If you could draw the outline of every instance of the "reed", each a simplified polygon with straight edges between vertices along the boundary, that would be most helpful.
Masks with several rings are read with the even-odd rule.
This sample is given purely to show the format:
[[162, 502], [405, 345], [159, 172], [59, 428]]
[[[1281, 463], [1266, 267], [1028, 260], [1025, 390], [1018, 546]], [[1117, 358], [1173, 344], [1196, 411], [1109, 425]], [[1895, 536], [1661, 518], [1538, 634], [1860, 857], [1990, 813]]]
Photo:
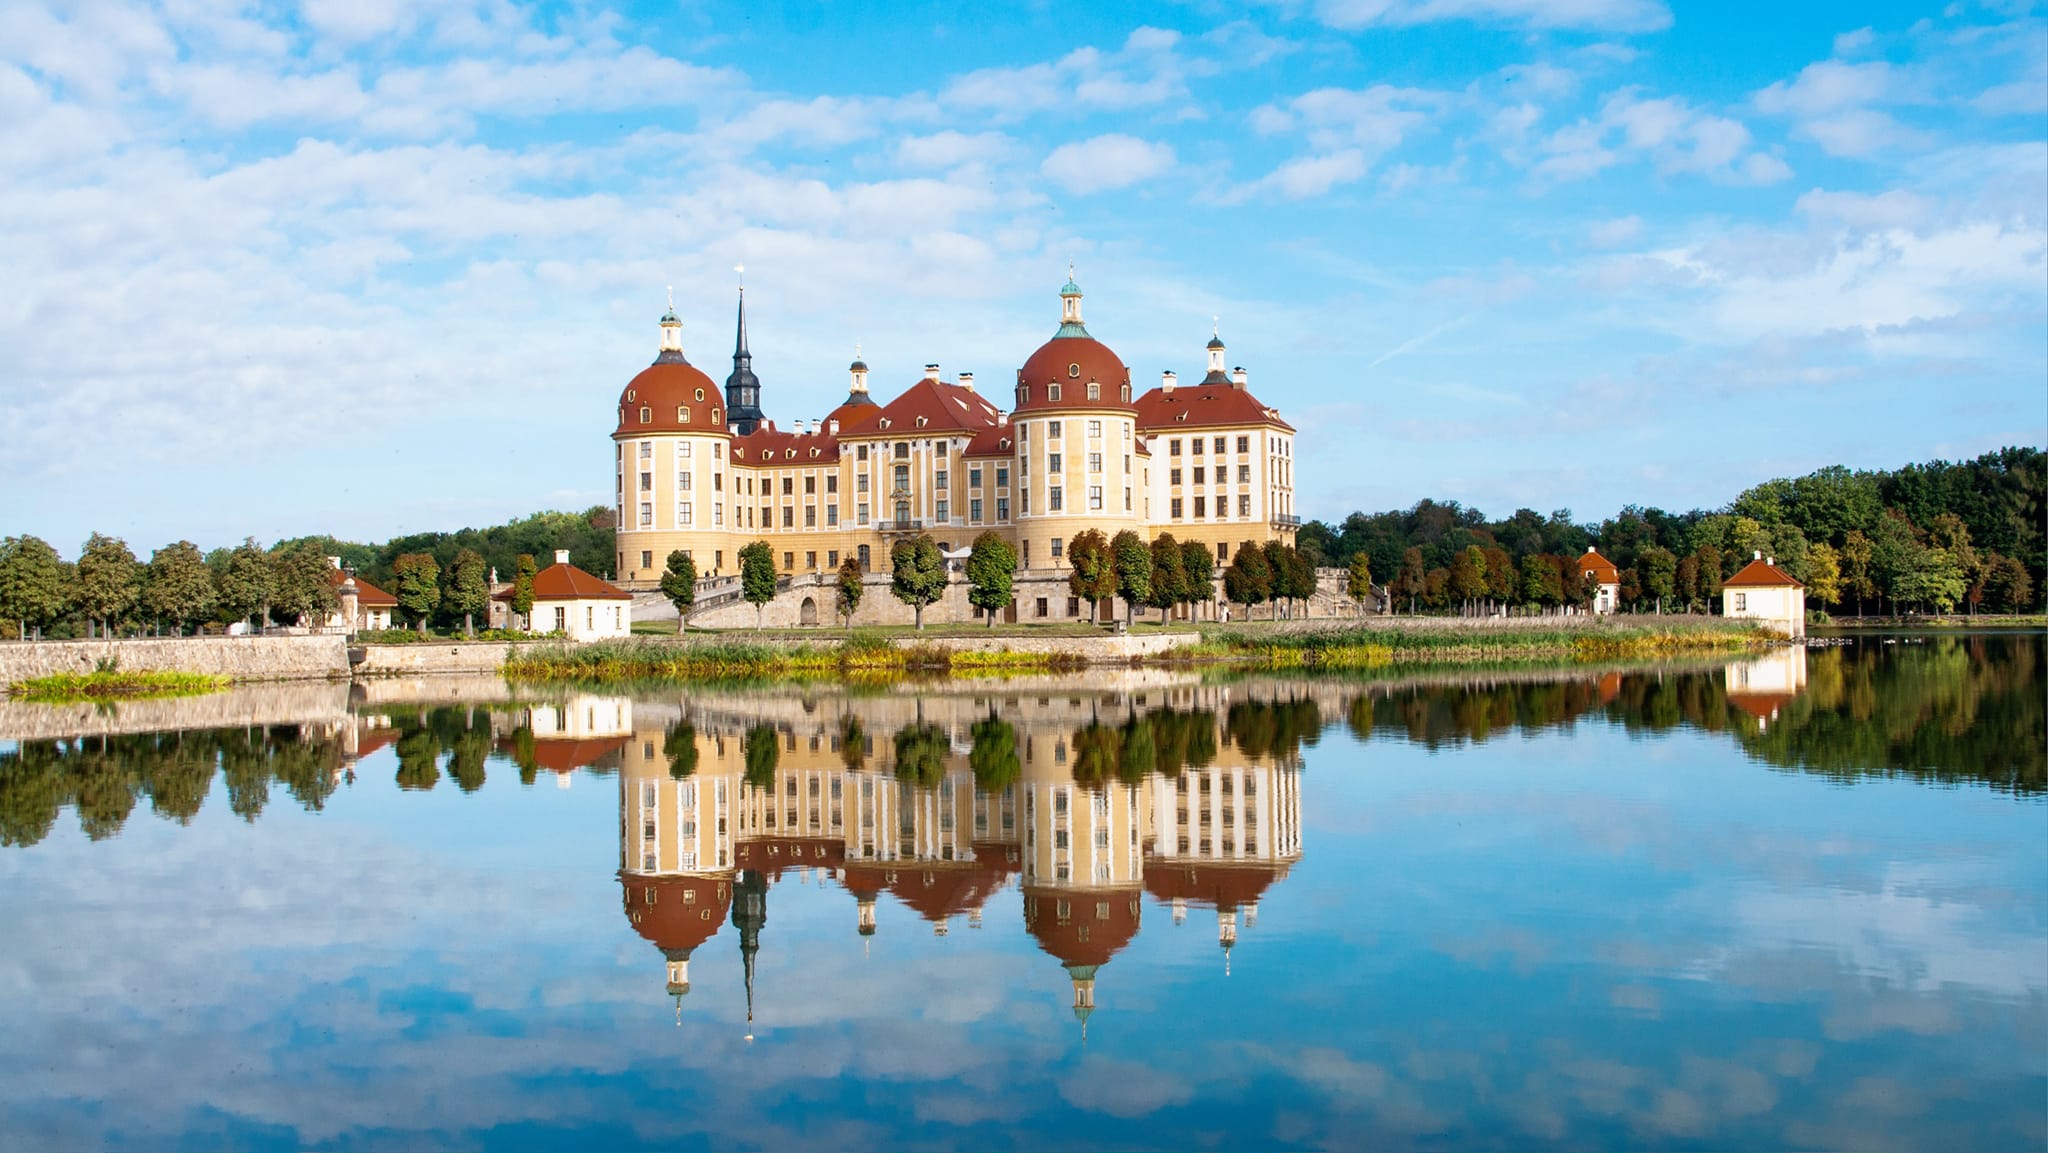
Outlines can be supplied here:
[[197, 696], [223, 690], [231, 685], [231, 678], [222, 675], [164, 671], [132, 671], [103, 670], [84, 674], [57, 674], [8, 684], [8, 694], [25, 700], [42, 703], [65, 703], [163, 697]]
[[885, 637], [857, 634], [838, 645], [780, 645], [735, 641], [689, 644], [642, 638], [589, 643], [535, 646], [509, 659], [502, 671], [511, 679], [530, 682], [577, 682], [615, 684], [624, 682], [771, 679], [834, 679], [876, 682], [916, 675], [954, 675], [1033, 671], [1064, 671], [1086, 667], [1085, 659], [1072, 655], [1011, 652], [957, 652], [935, 644], [897, 646]]

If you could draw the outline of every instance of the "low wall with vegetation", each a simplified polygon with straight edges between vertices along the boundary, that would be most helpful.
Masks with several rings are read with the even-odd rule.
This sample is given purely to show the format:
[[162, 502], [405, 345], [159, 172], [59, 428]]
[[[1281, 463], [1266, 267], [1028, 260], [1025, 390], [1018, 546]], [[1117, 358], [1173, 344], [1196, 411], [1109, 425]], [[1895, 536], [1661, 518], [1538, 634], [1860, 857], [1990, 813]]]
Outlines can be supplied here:
[[89, 674], [103, 669], [133, 672], [179, 672], [226, 677], [239, 681], [346, 679], [350, 672], [343, 638], [334, 635], [296, 636], [147, 638], [0, 643], [0, 686], [65, 674]]
[[353, 722], [349, 712], [350, 686], [338, 680], [292, 684], [274, 683], [243, 685], [203, 696], [121, 701], [111, 707], [97, 702], [46, 704], [0, 698], [0, 740], [64, 739], [141, 733], [299, 725], [331, 730]]
[[362, 645], [350, 651], [355, 676], [361, 678], [453, 674], [497, 674], [517, 648], [525, 647], [502, 642], [459, 642], [449, 641], [399, 645], [389, 644]]

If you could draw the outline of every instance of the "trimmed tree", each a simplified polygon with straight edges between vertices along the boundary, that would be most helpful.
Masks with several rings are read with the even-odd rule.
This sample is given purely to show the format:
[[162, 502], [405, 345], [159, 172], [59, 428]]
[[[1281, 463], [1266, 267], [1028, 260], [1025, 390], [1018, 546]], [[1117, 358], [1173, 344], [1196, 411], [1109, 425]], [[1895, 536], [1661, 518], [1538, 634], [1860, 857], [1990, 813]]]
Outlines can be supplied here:
[[970, 585], [968, 597], [971, 604], [987, 613], [988, 627], [992, 628], [998, 612], [1012, 603], [1015, 570], [1017, 559], [1016, 554], [1004, 540], [992, 531], [985, 531], [974, 540], [968, 560], [966, 574]]
[[1366, 601], [1372, 594], [1372, 584], [1369, 555], [1362, 550], [1354, 555], [1348, 567], [1346, 577], [1346, 592], [1358, 603], [1360, 616], [1364, 616]]
[[1653, 600], [1656, 612], [1661, 615], [1665, 602], [1675, 596], [1678, 559], [1670, 550], [1657, 546], [1649, 546], [1638, 552], [1636, 567], [1640, 573], [1641, 593]]
[[1427, 571], [1423, 555], [1419, 547], [1411, 546], [1404, 550], [1400, 568], [1390, 591], [1395, 595], [1404, 596], [1409, 600], [1411, 615], [1415, 611], [1417, 599], [1425, 593], [1427, 584]]
[[0, 540], [0, 616], [16, 622], [21, 639], [27, 639], [62, 616], [67, 609], [68, 599], [65, 565], [56, 550], [46, 542], [31, 534]]
[[1274, 616], [1277, 620], [1279, 607], [1292, 600], [1294, 594], [1293, 575], [1287, 554], [1288, 549], [1285, 543], [1276, 538], [1264, 543], [1261, 550], [1269, 572], [1268, 595], [1274, 606]]
[[1069, 587], [1073, 596], [1093, 604], [1092, 617], [1100, 618], [1102, 602], [1116, 596], [1117, 580], [1115, 563], [1108, 539], [1098, 529], [1088, 529], [1076, 535], [1067, 544], [1067, 558], [1070, 566]]
[[246, 623], [250, 617], [260, 613], [267, 617], [274, 590], [274, 568], [271, 556], [252, 539], [248, 538], [230, 553], [217, 575], [215, 600], [223, 624], [238, 621]]
[[840, 566], [837, 572], [837, 585], [835, 599], [836, 608], [846, 627], [851, 628], [851, 618], [858, 609], [864, 594], [864, 573], [858, 560], [849, 556]]
[[917, 630], [922, 630], [922, 610], [942, 597], [949, 579], [944, 558], [930, 534], [921, 534], [913, 541], [898, 541], [891, 549], [892, 573], [892, 593], [900, 600], [913, 608]]
[[77, 564], [74, 580], [74, 606], [98, 627], [103, 636], [131, 612], [138, 602], [142, 581], [142, 567], [122, 539], [94, 533], [86, 543]]
[[514, 577], [508, 608], [517, 617], [521, 627], [531, 631], [531, 614], [534, 603], [534, 583], [537, 572], [537, 564], [533, 555], [522, 553], [517, 558]]
[[271, 560], [273, 579], [272, 608], [292, 616], [299, 625], [310, 627], [323, 623], [336, 604], [337, 595], [330, 565], [322, 548], [313, 542], [302, 542], [273, 553]]
[[1182, 543], [1183, 589], [1183, 602], [1191, 606], [1191, 615], [1194, 615], [1194, 606], [1213, 601], [1214, 594], [1215, 558], [1209, 546], [1202, 542], [1190, 540]]
[[1224, 575], [1224, 588], [1227, 599], [1244, 605], [1248, 622], [1252, 617], [1252, 607], [1268, 599], [1272, 593], [1273, 574], [1262, 548], [1255, 542], [1248, 540], [1240, 543]]
[[170, 622], [174, 635], [182, 635], [187, 624], [211, 618], [214, 605], [213, 581], [202, 554], [192, 542], [182, 540], [155, 551], [147, 567], [142, 594], [142, 609], [154, 620]]
[[1290, 588], [1291, 593], [1301, 602], [1302, 617], [1309, 617], [1312, 606], [1312, 599], [1317, 590], [1317, 563], [1310, 550], [1289, 546], [1286, 551]]
[[401, 608], [413, 617], [420, 635], [426, 635], [428, 617], [440, 603], [439, 577], [441, 568], [430, 553], [417, 552], [400, 555], [394, 562], [393, 569], [397, 586], [395, 596]]
[[776, 577], [771, 546], [766, 541], [755, 541], [741, 548], [737, 555], [740, 570], [742, 597], [749, 603], [754, 604], [757, 610], [757, 629], [762, 628], [765, 606], [776, 596]]
[[1151, 550], [1134, 531], [1124, 530], [1116, 534], [1110, 542], [1116, 580], [1117, 593], [1124, 599], [1127, 607], [1127, 625], [1134, 623], [1136, 606], [1149, 603], [1152, 562]]
[[998, 793], [1015, 780], [1021, 771], [1021, 760], [1018, 754], [1015, 728], [992, 712], [987, 717], [971, 725], [972, 748], [968, 757], [978, 790], [988, 793]]
[[1486, 596], [1489, 588], [1486, 575], [1486, 564], [1483, 551], [1475, 544], [1453, 554], [1450, 569], [1450, 594], [1462, 602], [1463, 610], [1469, 614], [1477, 600]]
[[660, 592], [677, 608], [679, 616], [679, 634], [687, 631], [687, 618], [696, 598], [697, 573], [693, 558], [683, 550], [677, 549], [668, 554], [664, 571], [659, 583]]
[[1169, 621], [1172, 608], [1182, 602], [1186, 595], [1186, 574], [1180, 543], [1169, 533], [1162, 532], [1150, 545], [1152, 567], [1146, 604], [1161, 610], [1162, 615], [1160, 623], [1163, 629]]
[[488, 608], [489, 588], [484, 557], [474, 549], [462, 548], [457, 551], [451, 562], [443, 603], [450, 612], [459, 612], [463, 615], [465, 635], [474, 640], [474, 616]]
[[768, 724], [759, 724], [749, 728], [743, 740], [744, 783], [754, 790], [765, 792], [774, 788], [776, 770], [779, 764], [780, 746], [776, 730]]

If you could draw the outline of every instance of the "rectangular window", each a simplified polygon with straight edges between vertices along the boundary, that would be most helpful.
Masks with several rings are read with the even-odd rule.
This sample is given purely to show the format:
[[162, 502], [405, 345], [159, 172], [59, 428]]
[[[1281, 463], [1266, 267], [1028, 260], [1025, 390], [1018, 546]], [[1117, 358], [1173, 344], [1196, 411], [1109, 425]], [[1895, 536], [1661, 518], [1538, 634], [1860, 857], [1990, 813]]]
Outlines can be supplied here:
[[714, 492], [722, 492], [723, 488], [722, 483], [722, 473], [718, 472], [713, 472]]
[[1030, 515], [1030, 493], [1027, 488], [1019, 494], [1019, 511], [1020, 515]]
[[1099, 438], [1102, 434], [1101, 420], [1097, 419], [1090, 419], [1087, 425], [1087, 435], [1091, 438]]
[[1063, 510], [1063, 489], [1059, 487], [1053, 487], [1048, 490], [1048, 511], [1058, 512]]
[[782, 495], [787, 496], [793, 495], [793, 478], [785, 475], [782, 479], [781, 489]]
[[1103, 504], [1102, 485], [1089, 486], [1088, 492], [1089, 500], [1089, 509], [1094, 510], [1102, 510]]
[[839, 490], [839, 476], [835, 473], [826, 475], [826, 492], [829, 494], [836, 494]]
[[1006, 522], [1009, 518], [1009, 498], [999, 496], [996, 500], [996, 518], [998, 522]]
[[643, 550], [641, 553], [641, 566], [643, 569], [648, 568], [652, 568], [652, 563], [653, 553], [649, 550]]
[[653, 489], [652, 476], [652, 472], [648, 471], [642, 471], [639, 475], [640, 484], [639, 487], [641, 492], [648, 492]]
[[869, 491], [869, 476], [865, 473], [861, 473], [856, 476], [856, 492], [863, 495]]
[[1053, 473], [1059, 473], [1063, 471], [1063, 454], [1058, 452], [1053, 452], [1048, 454], [1048, 470]]
[[645, 528], [653, 527], [653, 502], [641, 502], [640, 507], [640, 527]]
[[1133, 490], [1129, 487], [1124, 488], [1124, 510], [1128, 512], [1133, 510]]
[[690, 502], [679, 502], [678, 508], [677, 521], [679, 527], [689, 527], [692, 523], [692, 506]]
[[1199, 455], [1203, 453], [1204, 449], [1204, 438], [1200, 437], [1192, 437], [1190, 443], [1190, 450], [1192, 454]]
[[858, 525], [865, 525], [869, 523], [869, 505], [863, 501], [857, 504], [856, 512]]
[[643, 441], [639, 443], [639, 459], [643, 461], [651, 461], [653, 456], [653, 442], [649, 441]]
[[864, 462], [868, 460], [869, 456], [869, 449], [867, 445], [860, 445], [856, 447], [856, 460]]
[[1238, 515], [1241, 517], [1249, 517], [1251, 514], [1251, 495], [1240, 495], [1238, 499]]
[[1092, 381], [1087, 384], [1086, 389], [1087, 400], [1100, 400], [1100, 387], [1099, 382]]
[[1228, 558], [1228, 545], [1224, 543], [1217, 543], [1216, 549], [1218, 562], [1226, 561]]
[[1205, 517], [1206, 512], [1206, 498], [1197, 495], [1194, 499], [1194, 517], [1199, 518]]
[[1173, 519], [1178, 519], [1182, 517], [1182, 499], [1177, 497], [1170, 500], [1170, 514]]
[[949, 501], [945, 500], [940, 500], [935, 503], [935, 518], [942, 522], [949, 520]]
[[1007, 487], [1009, 484], [1009, 468], [1005, 465], [1000, 465], [996, 467], [995, 482], [998, 487]]
[[1179, 468], [1173, 468], [1169, 470], [1169, 481], [1170, 485], [1175, 486], [1182, 484], [1182, 470]]
[[945, 469], [938, 469], [935, 474], [935, 488], [942, 490], [949, 488], [949, 472]]
[[934, 456], [942, 458], [946, 456], [948, 452], [950, 442], [942, 440], [931, 443]]
[[1088, 471], [1091, 473], [1099, 473], [1103, 471], [1102, 464], [1102, 454], [1098, 452], [1088, 454]]
[[723, 443], [714, 443], [713, 448], [713, 456], [715, 461], [722, 461], [723, 457]]
[[1050, 544], [1051, 553], [1052, 557], [1059, 558], [1063, 556], [1063, 538], [1052, 538]]
[[1059, 383], [1055, 382], [1048, 385], [1048, 400], [1052, 402], [1057, 402], [1061, 400], [1062, 387]]
[[971, 524], [981, 524], [983, 516], [983, 501], [979, 498], [971, 498], [969, 518]]
[[896, 442], [894, 446], [894, 457], [899, 460], [904, 460], [909, 458], [911, 445], [907, 442]]
[[1049, 616], [1049, 603], [1048, 598], [1040, 597], [1035, 600], [1035, 616], [1042, 618]]
[[1062, 436], [1063, 421], [1057, 420], [1052, 420], [1048, 422], [1048, 436], [1052, 438], [1058, 438]]
[[969, 479], [969, 484], [970, 488], [982, 488], [983, 472], [980, 466], [974, 466], [970, 468]]
[[714, 527], [723, 527], [723, 506], [722, 502], [714, 502]]
[[782, 527], [787, 528], [793, 527], [794, 509], [786, 506], [781, 509], [782, 515]]
[[1182, 441], [1177, 438], [1169, 439], [1169, 456], [1180, 456], [1182, 452]]
[[793, 571], [794, 567], [794, 552], [785, 552], [783, 555], [783, 567], [785, 571]]
[[1223, 454], [1226, 450], [1226, 438], [1222, 436], [1216, 436], [1213, 441], [1213, 451], [1218, 454]]
[[1247, 464], [1240, 464], [1238, 467], [1238, 482], [1245, 484], [1251, 483], [1251, 466]]
[[909, 486], [909, 475], [910, 471], [908, 465], [897, 465], [894, 470], [894, 486], [897, 491], [906, 491]]
[[1206, 468], [1198, 466], [1193, 469], [1193, 482], [1198, 485], [1205, 483], [1206, 475]]
[[816, 526], [817, 520], [817, 511], [816, 506], [807, 505], [804, 509], [804, 523], [806, 528], [811, 528]]
[[817, 553], [814, 551], [806, 551], [806, 567], [809, 569], [817, 569]]
[[[840, 563], [839, 552], [836, 550], [828, 550], [827, 557], [827, 567], [837, 570]], [[833, 783], [835, 794], [839, 786], [839, 782], [835, 779]]]
[[567, 610], [565, 606], [556, 606], [554, 610], [554, 632], [565, 632], [567, 625]]
[[1738, 592], [1734, 594], [1734, 606], [1735, 611], [1746, 611], [1746, 594]]
[[839, 506], [835, 504], [826, 506], [826, 521], [827, 527], [836, 527], [839, 522]]
[[681, 491], [691, 491], [693, 484], [692, 474], [687, 471], [678, 472], [678, 489]]
[[806, 475], [804, 479], [804, 490], [807, 496], [816, 494], [816, 479], [815, 475]]

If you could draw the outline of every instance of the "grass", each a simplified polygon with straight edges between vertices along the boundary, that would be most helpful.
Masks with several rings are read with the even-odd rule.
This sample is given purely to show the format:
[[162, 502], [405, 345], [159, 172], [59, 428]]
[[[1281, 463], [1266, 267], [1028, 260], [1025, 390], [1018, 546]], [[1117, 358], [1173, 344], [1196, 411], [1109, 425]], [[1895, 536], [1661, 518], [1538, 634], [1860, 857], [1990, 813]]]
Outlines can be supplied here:
[[502, 671], [511, 679], [532, 682], [720, 681], [762, 679], [854, 679], [885, 680], [908, 675], [977, 675], [1032, 671], [1059, 671], [1084, 667], [1084, 659], [1058, 654], [955, 652], [937, 645], [896, 646], [886, 635], [856, 634], [837, 644], [776, 644], [719, 637], [685, 643], [637, 638], [581, 644], [552, 644], [530, 648], [509, 660]]
[[1450, 664], [1556, 662], [1659, 657], [1744, 650], [1771, 642], [1773, 636], [1764, 630], [1736, 623], [1702, 621], [1698, 623], [1663, 621], [1651, 626], [1612, 622], [1567, 626], [1535, 622], [1521, 627], [1485, 628], [1450, 621], [1391, 627], [1384, 625], [1349, 625], [1281, 631], [1220, 627], [1204, 630], [1202, 644], [1177, 650], [1164, 659], [1174, 663], [1208, 660], [1247, 663], [1267, 668], [1368, 669], [1397, 663]]
[[7, 687], [10, 695], [37, 703], [68, 703], [125, 699], [195, 696], [223, 690], [231, 684], [231, 678], [222, 675], [170, 672], [102, 670], [87, 674], [59, 674], [12, 683]]

